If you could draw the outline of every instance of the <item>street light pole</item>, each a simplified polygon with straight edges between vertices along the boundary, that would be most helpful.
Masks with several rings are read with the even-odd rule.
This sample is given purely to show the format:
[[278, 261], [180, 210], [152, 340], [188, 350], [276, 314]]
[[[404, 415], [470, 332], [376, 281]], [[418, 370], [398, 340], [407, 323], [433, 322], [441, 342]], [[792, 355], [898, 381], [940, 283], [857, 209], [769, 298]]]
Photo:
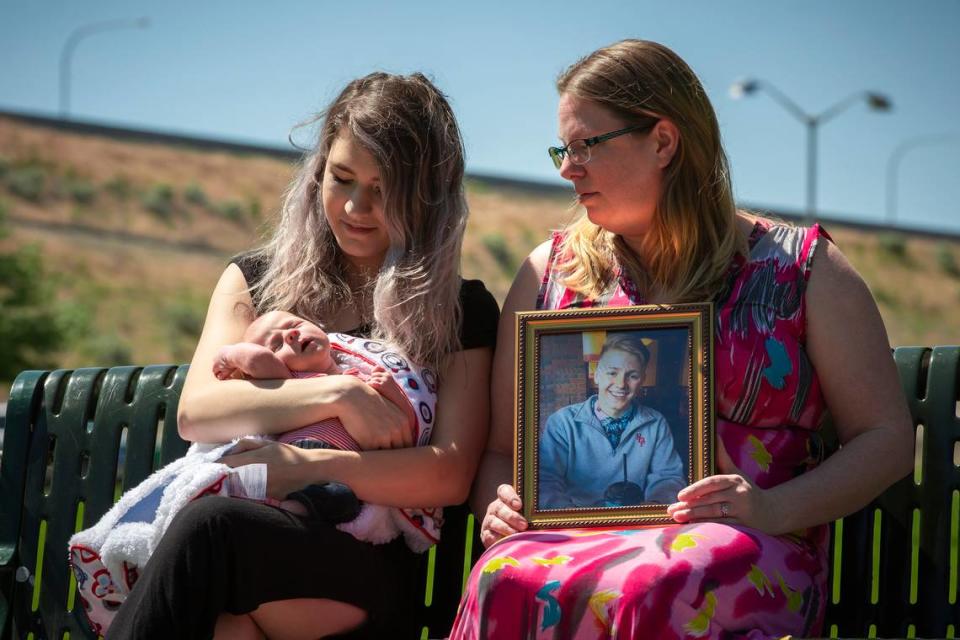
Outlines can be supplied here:
[[816, 212], [817, 160], [817, 148], [818, 120], [815, 118], [808, 118], [806, 123], [807, 137], [807, 187], [805, 217], [807, 224], [811, 224], [815, 220]]
[[901, 142], [894, 150], [888, 160], [886, 174], [886, 225], [891, 226], [895, 225], [898, 206], [898, 200], [897, 181], [901, 164], [904, 156], [910, 151], [919, 147], [946, 144], [960, 144], [960, 134], [946, 133], [945, 134], [921, 136]]
[[148, 28], [150, 24], [149, 18], [142, 17], [135, 20], [123, 19], [103, 21], [80, 26], [72, 31], [65, 42], [61, 51], [59, 71], [59, 110], [61, 118], [65, 120], [69, 118], [70, 97], [70, 65], [73, 53], [80, 41], [84, 38], [94, 34], [106, 31], [130, 28]]
[[807, 163], [805, 220], [808, 224], [813, 222], [816, 215], [818, 129], [820, 125], [833, 118], [859, 101], [866, 101], [871, 110], [888, 111], [893, 107], [891, 101], [880, 93], [861, 91], [852, 94], [818, 114], [807, 113], [781, 91], [769, 82], [752, 79], [743, 79], [732, 84], [730, 88], [730, 96], [737, 99], [762, 90], [772, 98], [805, 126], [806, 131]]

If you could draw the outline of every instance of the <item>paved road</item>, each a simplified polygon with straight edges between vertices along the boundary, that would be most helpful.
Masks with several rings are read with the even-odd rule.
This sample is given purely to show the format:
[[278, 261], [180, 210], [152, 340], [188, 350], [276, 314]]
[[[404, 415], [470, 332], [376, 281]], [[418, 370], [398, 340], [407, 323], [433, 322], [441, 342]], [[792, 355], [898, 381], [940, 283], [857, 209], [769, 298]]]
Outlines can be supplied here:
[[232, 254], [231, 250], [223, 248], [218, 248], [202, 241], [189, 242], [185, 241], [171, 241], [160, 238], [118, 230], [105, 229], [71, 222], [37, 220], [12, 214], [8, 214], [6, 220], [9, 224], [63, 235], [81, 236], [98, 240], [118, 242], [126, 246], [134, 245], [157, 249], [163, 249], [216, 256], [228, 256]]

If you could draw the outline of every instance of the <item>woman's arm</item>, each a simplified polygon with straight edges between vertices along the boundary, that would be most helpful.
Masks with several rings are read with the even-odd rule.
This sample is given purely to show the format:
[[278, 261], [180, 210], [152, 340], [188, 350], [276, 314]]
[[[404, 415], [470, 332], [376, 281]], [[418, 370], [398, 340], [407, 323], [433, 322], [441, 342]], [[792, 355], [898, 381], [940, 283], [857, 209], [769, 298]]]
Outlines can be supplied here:
[[526, 528], [526, 522], [518, 512], [522, 505], [512, 486], [512, 469], [514, 422], [515, 346], [515, 313], [519, 311], [534, 310], [539, 289], [549, 258], [552, 243], [548, 241], [537, 247], [522, 264], [508, 294], [501, 314], [494, 360], [491, 387], [491, 415], [490, 434], [471, 495], [471, 508], [482, 522], [481, 538], [487, 546], [500, 537]]
[[477, 348], [458, 353], [448, 358], [439, 392], [436, 423], [430, 445], [389, 450], [352, 452], [326, 449], [302, 449], [277, 443], [245, 445], [256, 448], [222, 459], [232, 466], [264, 462], [268, 464], [268, 495], [280, 498], [309, 484], [335, 480], [348, 485], [361, 500], [386, 506], [411, 507], [457, 504], [466, 499], [487, 434], [489, 415], [488, 395], [477, 390], [489, 388], [492, 353], [489, 348]]
[[252, 319], [252, 303], [246, 282], [239, 268], [231, 263], [223, 273], [211, 297], [203, 330], [181, 395], [178, 412], [179, 433], [184, 439], [201, 442], [220, 442], [241, 435], [279, 433], [337, 415], [350, 433], [364, 449], [408, 445], [411, 437], [406, 417], [398, 407], [361, 381], [351, 376], [330, 376], [306, 379], [264, 380], [218, 380], [213, 373], [213, 364], [218, 351], [222, 346], [239, 342]]
[[718, 518], [720, 502], [728, 503], [730, 518], [771, 533], [784, 533], [835, 520], [858, 509], [911, 470], [914, 446], [911, 417], [902, 392], [881, 316], [864, 282], [832, 242], [818, 243], [807, 290], [807, 352], [817, 374], [843, 447], [814, 470], [763, 492], [741, 476], [720, 447], [721, 469], [728, 474], [705, 479], [682, 491], [679, 499], [694, 506], [692, 510], [672, 504], [671, 510], [678, 521]]

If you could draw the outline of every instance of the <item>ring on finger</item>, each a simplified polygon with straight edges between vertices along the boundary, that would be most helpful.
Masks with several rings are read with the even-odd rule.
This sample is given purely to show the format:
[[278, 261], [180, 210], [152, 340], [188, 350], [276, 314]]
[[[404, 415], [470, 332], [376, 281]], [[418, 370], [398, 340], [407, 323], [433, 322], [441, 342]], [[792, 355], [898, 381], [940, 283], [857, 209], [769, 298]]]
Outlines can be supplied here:
[[725, 518], [729, 517], [729, 504], [725, 502], [720, 502], [720, 517]]

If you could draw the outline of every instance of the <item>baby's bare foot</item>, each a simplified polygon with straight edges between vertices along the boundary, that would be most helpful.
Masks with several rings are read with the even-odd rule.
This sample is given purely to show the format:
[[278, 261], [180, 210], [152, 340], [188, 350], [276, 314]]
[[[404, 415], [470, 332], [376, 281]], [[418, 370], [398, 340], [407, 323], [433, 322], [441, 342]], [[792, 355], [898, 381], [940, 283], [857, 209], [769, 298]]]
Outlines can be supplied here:
[[213, 367], [213, 372], [216, 378], [223, 380], [229, 379], [233, 375], [235, 368], [230, 365], [223, 359], [218, 357], [215, 361]]
[[407, 396], [393, 377], [386, 370], [381, 367], [376, 367], [371, 373], [367, 382], [372, 388], [376, 389], [379, 393], [402, 409], [407, 416], [411, 427], [416, 427], [416, 415]]

